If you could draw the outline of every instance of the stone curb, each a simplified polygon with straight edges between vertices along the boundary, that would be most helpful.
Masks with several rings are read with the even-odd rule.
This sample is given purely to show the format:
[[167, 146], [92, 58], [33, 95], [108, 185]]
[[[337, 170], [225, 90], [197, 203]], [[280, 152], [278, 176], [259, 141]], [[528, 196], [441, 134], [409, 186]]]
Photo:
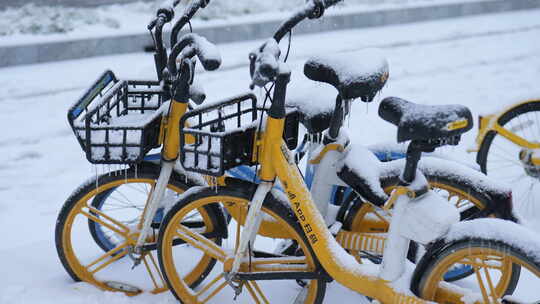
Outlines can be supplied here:
[[[319, 20], [302, 22], [295, 30], [295, 34], [309, 33], [367, 27], [383, 26], [483, 14], [540, 8], [540, 0], [486, 0], [488, 1], [455, 3], [399, 9], [392, 9], [364, 12], [345, 12], [333, 15], [328, 15]], [[0, 67], [50, 62], [108, 55], [141, 52], [148, 46], [152, 44], [149, 34], [139, 34], [104, 37], [65, 41], [0, 47]], [[214, 43], [223, 43], [259, 39], [270, 37], [281, 22], [280, 19], [260, 22], [252, 22], [222, 26], [197, 27], [196, 32], [206, 37]]]

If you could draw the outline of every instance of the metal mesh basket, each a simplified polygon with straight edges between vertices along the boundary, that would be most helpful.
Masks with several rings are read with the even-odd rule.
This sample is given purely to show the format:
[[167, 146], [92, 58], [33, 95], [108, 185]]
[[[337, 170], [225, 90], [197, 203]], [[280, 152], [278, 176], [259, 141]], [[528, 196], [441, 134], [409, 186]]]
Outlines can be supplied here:
[[[211, 105], [195, 109], [184, 115], [181, 121], [180, 139], [181, 145], [181, 162], [185, 170], [212, 176], [223, 176], [225, 171], [240, 165], [253, 165], [257, 162], [254, 158], [254, 150], [255, 138], [259, 123], [258, 119], [265, 109], [257, 108], [257, 98], [252, 94], [246, 94]], [[295, 149], [298, 137], [299, 115], [295, 110], [288, 110], [283, 137], [290, 149]]]
[[150, 150], [159, 146], [159, 139], [162, 115], [160, 108], [167, 98], [159, 83], [154, 81], [134, 81], [118, 80], [111, 71], [106, 71], [94, 84], [68, 111], [68, 120], [82, 148], [85, 152], [89, 162], [96, 164], [132, 164], [140, 162]]

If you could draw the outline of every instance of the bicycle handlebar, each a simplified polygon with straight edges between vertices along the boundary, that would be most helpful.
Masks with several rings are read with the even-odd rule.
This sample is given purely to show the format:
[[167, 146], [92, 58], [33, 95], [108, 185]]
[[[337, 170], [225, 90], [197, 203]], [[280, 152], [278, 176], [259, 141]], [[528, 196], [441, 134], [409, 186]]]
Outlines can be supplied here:
[[279, 65], [279, 58], [280, 54], [279, 43], [284, 36], [303, 20], [307, 18], [314, 19], [322, 17], [326, 9], [343, 0], [309, 0], [304, 7], [295, 13], [284, 22], [280, 26], [272, 38], [264, 43], [261, 47], [250, 53], [250, 72], [252, 80], [251, 87], [256, 86], [262, 87], [274, 79], [278, 73]]
[[274, 79], [277, 74], [279, 67], [279, 59], [281, 51], [277, 42], [275, 39], [269, 39], [260, 47], [250, 53], [250, 72], [252, 80], [251, 87], [257, 86], [262, 87]]
[[309, 0], [302, 9], [299, 10], [290, 17], [284, 22], [280, 26], [274, 35], [274, 39], [279, 43], [283, 37], [297, 25], [302, 21], [307, 18], [311, 19], [315, 19], [319, 18], [323, 16], [326, 9], [330, 7], [343, 0]]
[[173, 27], [171, 34], [171, 46], [175, 46], [178, 41], [178, 35], [181, 30], [191, 19], [200, 8], [205, 8], [209, 4], [210, 0], [194, 0], [185, 10], [183, 15], [176, 23]]
[[221, 64], [221, 56], [216, 46], [203, 37], [196, 34], [191, 33], [183, 36], [180, 41], [176, 44], [172, 50], [168, 60], [168, 68], [171, 75], [177, 75], [177, 68], [176, 64], [178, 55], [181, 55], [180, 62], [185, 58], [190, 58], [197, 55], [205, 70], [209, 71], [216, 70]]
[[154, 57], [156, 68], [157, 76], [160, 81], [163, 79], [163, 70], [167, 64], [167, 51], [164, 45], [163, 40], [163, 28], [165, 24], [173, 20], [175, 15], [174, 10], [175, 6], [181, 1], [179, 0], [167, 0], [157, 11], [156, 18], [151, 21], [147, 28], [150, 32], [155, 29], [153, 36], [155, 45], [155, 52]]

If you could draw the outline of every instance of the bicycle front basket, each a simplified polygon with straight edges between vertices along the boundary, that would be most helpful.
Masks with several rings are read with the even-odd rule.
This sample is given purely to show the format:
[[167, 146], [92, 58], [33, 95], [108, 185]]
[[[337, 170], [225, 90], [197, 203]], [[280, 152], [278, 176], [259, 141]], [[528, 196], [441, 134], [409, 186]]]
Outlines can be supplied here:
[[256, 97], [252, 94], [247, 94], [223, 101], [218, 103], [193, 110], [183, 116], [181, 123], [180, 139], [181, 143], [181, 162], [185, 170], [212, 176], [222, 176], [227, 170], [240, 165], [253, 165], [253, 149], [257, 125], [258, 114]]
[[166, 95], [158, 82], [148, 81], [118, 80], [111, 71], [106, 71], [82, 97], [71, 107], [68, 113], [68, 120], [82, 148], [85, 152], [89, 162], [96, 164], [132, 164], [140, 162], [150, 150], [159, 146], [160, 129], [163, 109], [159, 108], [164, 104]]

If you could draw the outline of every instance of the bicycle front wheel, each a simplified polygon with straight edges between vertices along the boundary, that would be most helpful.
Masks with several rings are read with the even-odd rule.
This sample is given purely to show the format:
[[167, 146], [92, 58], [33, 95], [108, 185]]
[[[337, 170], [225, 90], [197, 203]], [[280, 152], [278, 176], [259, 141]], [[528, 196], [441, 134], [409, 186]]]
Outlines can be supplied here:
[[[161, 276], [155, 252], [155, 242], [164, 209], [178, 200], [180, 195], [190, 187], [178, 174], [171, 177], [161, 206], [152, 225], [154, 231], [149, 237], [140, 264], [135, 263], [137, 258], [132, 251], [137, 239], [142, 214], [151, 193], [159, 176], [159, 167], [147, 166], [140, 166], [137, 170], [133, 168], [111, 172], [97, 177], [76, 190], [65, 203], [58, 217], [55, 238], [58, 255], [68, 274], [76, 281], [85, 281], [104, 290], [119, 291], [132, 295], [145, 291], [156, 293], [168, 290]], [[210, 271], [215, 262], [210, 256], [199, 256], [198, 267], [193, 270], [192, 278], [200, 278]], [[195, 285], [199, 279], [194, 279], [190, 283]], [[212, 240], [219, 243], [219, 237]]]
[[[429, 257], [429, 263], [420, 263], [422, 270], [420, 275], [413, 279], [412, 290], [421, 298], [439, 303], [504, 303], [503, 299], [512, 303], [533, 303], [540, 300], [540, 292], [538, 288], [540, 284], [540, 266], [537, 260], [523, 251], [503, 242], [483, 239], [466, 239], [452, 244], [433, 256]], [[451, 282], [445, 282], [444, 277], [450, 270], [463, 265], [468, 265], [474, 269], [474, 275]], [[520, 281], [511, 281], [518, 278], [511, 274], [516, 267], [521, 269]], [[509, 284], [515, 287], [510, 290], [506, 289]], [[512, 294], [512, 298], [504, 297]]]
[[[178, 300], [184, 303], [230, 303], [235, 299], [240, 303], [322, 303], [326, 287], [326, 281], [321, 277], [319, 264], [310, 247], [294, 215], [268, 195], [261, 210], [262, 221], [261, 228], [254, 242], [249, 244], [249, 253], [240, 266], [239, 273], [232, 278], [228, 275], [232, 267], [235, 250], [237, 249], [253, 191], [238, 187], [222, 187], [218, 189], [203, 189], [184, 198], [168, 213], [163, 222], [158, 241], [158, 255], [162, 271], [171, 290]], [[208, 236], [214, 234], [216, 227], [207, 226], [194, 228], [184, 224], [186, 219], [192, 214], [204, 214], [211, 213], [222, 208], [227, 209], [232, 218], [228, 226], [218, 227], [227, 230], [227, 238], [221, 245], [208, 241]], [[216, 267], [197, 288], [192, 288], [186, 280], [186, 274], [192, 267], [184, 257], [189, 254], [210, 255], [217, 260]], [[293, 256], [274, 253], [274, 249], [283, 240], [298, 243], [298, 248]], [[191, 246], [182, 248], [175, 244], [187, 243]]]

